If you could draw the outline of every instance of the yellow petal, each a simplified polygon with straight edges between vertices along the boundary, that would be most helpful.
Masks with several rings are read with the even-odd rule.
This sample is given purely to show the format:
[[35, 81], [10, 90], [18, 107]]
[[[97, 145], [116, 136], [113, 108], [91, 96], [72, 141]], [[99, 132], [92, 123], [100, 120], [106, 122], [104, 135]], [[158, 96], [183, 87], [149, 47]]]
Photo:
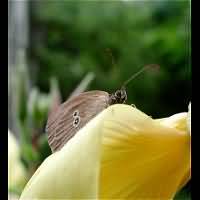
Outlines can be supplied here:
[[100, 142], [101, 130], [99, 118], [95, 118], [92, 122], [88, 124], [75, 135], [61, 150], [53, 154], [47, 158], [37, 170], [25, 188], [20, 198], [25, 200], [30, 199], [38, 200], [43, 199], [96, 199], [98, 192], [98, 178], [100, 162], [99, 156], [100, 150]]
[[12, 133], [8, 130], [8, 188], [10, 189], [16, 187], [21, 187], [25, 184], [26, 178], [26, 172], [25, 168], [22, 163], [20, 159], [20, 149], [16, 139]]
[[189, 110], [187, 119], [187, 123], [189, 130], [190, 136], [191, 134], [191, 102], [189, 105]]
[[[173, 120], [171, 118], [159, 121], [153, 119], [136, 109], [125, 105], [122, 106], [114, 106], [109, 108], [110, 112], [105, 120], [103, 130], [103, 141], [100, 183], [100, 197], [105, 198], [134, 199], [142, 199], [146, 198], [151, 199], [168, 199], [173, 198], [180, 186], [186, 173], [189, 169], [190, 149], [189, 150], [190, 138], [187, 129], [183, 128], [186, 123], [186, 113], [179, 114], [179, 120]], [[178, 129], [179, 125], [181, 130]]]
[[52, 155], [45, 160], [33, 176], [25, 188], [20, 199], [71, 199], [75, 198], [84, 199], [99, 199], [104, 198], [109, 199], [113, 198], [124, 199], [139, 199], [143, 198], [154, 199], [171, 199], [182, 186], [188, 178], [187, 172], [190, 171], [190, 137], [187, 132], [186, 119], [186, 114], [182, 113], [180, 118], [173, 119], [169, 118], [158, 120], [154, 120], [137, 109], [131, 106], [119, 104], [111, 106], [102, 112], [92, 120], [77, 133], [60, 151]]

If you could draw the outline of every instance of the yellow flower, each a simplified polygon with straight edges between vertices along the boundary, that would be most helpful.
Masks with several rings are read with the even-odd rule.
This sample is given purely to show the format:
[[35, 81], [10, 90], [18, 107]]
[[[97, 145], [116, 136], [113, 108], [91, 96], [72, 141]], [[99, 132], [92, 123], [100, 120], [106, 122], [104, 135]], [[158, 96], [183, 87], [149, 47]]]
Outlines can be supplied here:
[[25, 184], [26, 178], [26, 171], [20, 159], [20, 150], [19, 145], [16, 140], [16, 139], [12, 133], [8, 130], [8, 188], [11, 189], [17, 187], [21, 187]]
[[189, 110], [187, 120], [187, 125], [189, 128], [189, 132], [191, 136], [191, 102], [189, 105]]
[[190, 136], [187, 124], [187, 113], [181, 113], [167, 118], [155, 120], [145, 114], [139, 110], [128, 105], [118, 104], [109, 107], [98, 115], [87, 124], [59, 151], [53, 154], [46, 159], [38, 169], [25, 187], [20, 199], [39, 199], [122, 199], [168, 199], [172, 199], [176, 193], [190, 178]]

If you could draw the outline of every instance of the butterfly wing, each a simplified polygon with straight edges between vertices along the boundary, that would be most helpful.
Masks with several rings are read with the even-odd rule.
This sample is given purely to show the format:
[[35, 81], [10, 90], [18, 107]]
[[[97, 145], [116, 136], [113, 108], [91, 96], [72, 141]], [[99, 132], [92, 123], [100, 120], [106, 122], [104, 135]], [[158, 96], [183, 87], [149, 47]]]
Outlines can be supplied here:
[[67, 142], [71, 138], [75, 135], [78, 130], [80, 129], [88, 122], [100, 112], [105, 109], [108, 105], [109, 99], [109, 93], [102, 91], [90, 91], [88, 92], [84, 92], [77, 96], [71, 98], [64, 103], [59, 106], [55, 112], [51, 113], [48, 119], [46, 127], [46, 131], [48, 135], [48, 142], [52, 151], [53, 152], [57, 151], [63, 147]]

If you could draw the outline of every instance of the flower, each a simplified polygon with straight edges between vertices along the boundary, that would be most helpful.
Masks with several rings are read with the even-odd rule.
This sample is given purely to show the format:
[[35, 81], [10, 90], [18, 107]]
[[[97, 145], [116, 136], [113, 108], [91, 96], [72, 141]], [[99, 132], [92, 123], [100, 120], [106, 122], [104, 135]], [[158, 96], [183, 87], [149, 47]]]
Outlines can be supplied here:
[[187, 113], [180, 113], [167, 118], [155, 120], [139, 110], [128, 105], [117, 104], [109, 107], [100, 113], [88, 123], [59, 151], [49, 156], [41, 165], [29, 181], [24, 190], [20, 199], [81, 199], [115, 199], [142, 199], [146, 198], [151, 199], [172, 199], [175, 195], [177, 191], [181, 189], [190, 178], [190, 136], [187, 124]]
[[25, 168], [20, 159], [20, 150], [19, 145], [16, 140], [16, 139], [12, 133], [8, 130], [8, 189], [12, 189], [16, 187], [20, 187], [24, 186], [26, 179], [26, 172]]
[[191, 136], [191, 104], [190, 102], [188, 109], [189, 107], [189, 110], [187, 120], [187, 125], [189, 128], [189, 132]]

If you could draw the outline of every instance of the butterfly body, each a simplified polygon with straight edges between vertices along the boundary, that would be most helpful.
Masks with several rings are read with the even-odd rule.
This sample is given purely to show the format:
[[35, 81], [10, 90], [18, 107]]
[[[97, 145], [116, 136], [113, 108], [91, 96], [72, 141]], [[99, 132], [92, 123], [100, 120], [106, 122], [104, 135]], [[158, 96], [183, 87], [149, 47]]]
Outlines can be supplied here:
[[99, 113], [110, 105], [118, 103], [123, 103], [126, 101], [127, 97], [125, 89], [117, 90], [114, 94], [110, 94], [104, 91], [95, 90], [82, 93], [76, 96], [71, 98], [62, 104], [53, 112], [51, 114], [48, 119], [46, 127], [46, 131], [48, 135], [48, 141], [52, 151], [53, 152], [60, 150], [76, 133], [79, 130], [87, 123]]

